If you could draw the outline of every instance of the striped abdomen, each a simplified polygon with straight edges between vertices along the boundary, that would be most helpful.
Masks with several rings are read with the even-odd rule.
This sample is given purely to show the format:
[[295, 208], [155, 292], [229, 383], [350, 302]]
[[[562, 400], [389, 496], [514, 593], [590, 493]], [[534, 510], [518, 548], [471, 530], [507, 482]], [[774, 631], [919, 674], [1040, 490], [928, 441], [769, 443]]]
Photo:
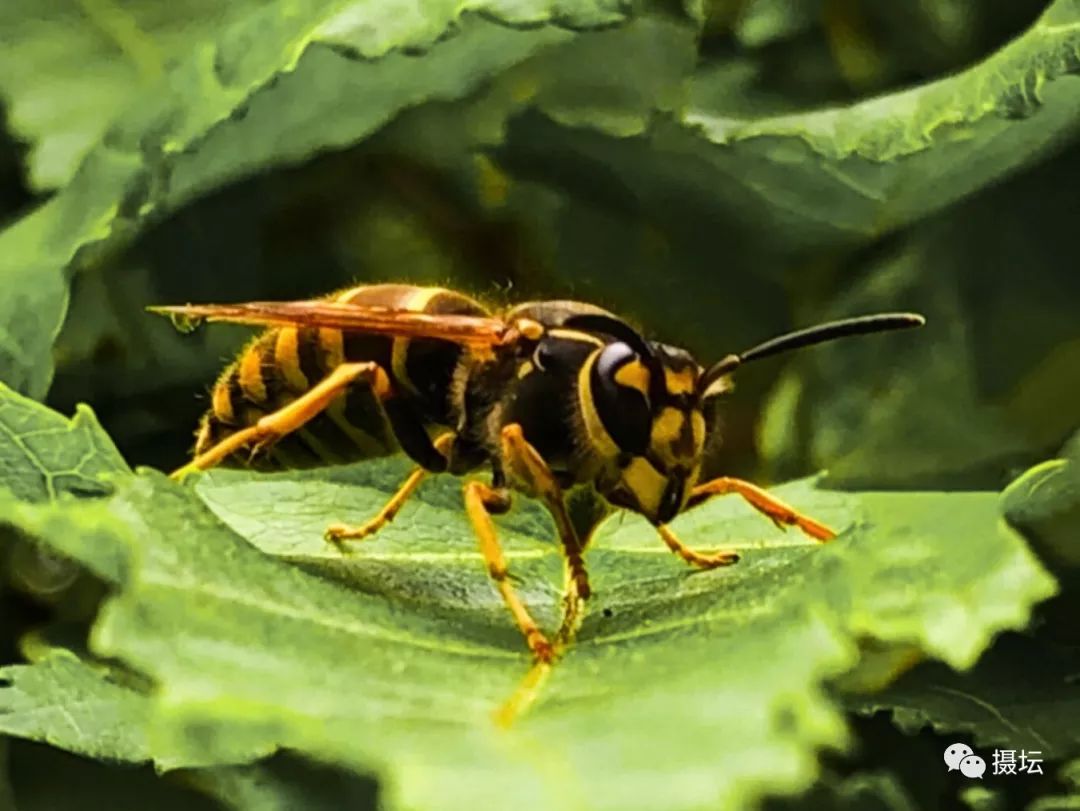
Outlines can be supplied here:
[[[450, 384], [463, 349], [445, 341], [385, 337], [327, 328], [280, 328], [269, 329], [249, 344], [219, 378], [212, 391], [212, 403], [200, 426], [195, 451], [200, 454], [223, 438], [300, 397], [342, 362], [378, 362], [390, 379], [393, 396], [390, 404], [396, 426], [412, 421], [429, 428], [455, 424], [449, 400]], [[254, 460], [243, 450], [232, 461], [262, 467], [308, 467], [349, 462], [392, 453], [400, 447], [385, 410], [367, 384], [355, 384], [323, 412], [294, 433], [282, 438]], [[478, 303], [459, 293], [443, 289], [394, 284], [354, 287], [330, 298], [338, 301], [418, 312], [488, 315]]]

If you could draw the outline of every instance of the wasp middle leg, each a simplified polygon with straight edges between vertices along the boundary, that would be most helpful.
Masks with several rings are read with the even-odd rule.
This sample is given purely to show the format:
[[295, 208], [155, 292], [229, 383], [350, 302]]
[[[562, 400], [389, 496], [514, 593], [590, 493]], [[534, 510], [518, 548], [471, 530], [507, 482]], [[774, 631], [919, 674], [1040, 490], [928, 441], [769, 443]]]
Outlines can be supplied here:
[[[382, 508], [369, 520], [359, 525], [334, 524], [328, 527], [325, 532], [326, 539], [345, 551], [344, 540], [358, 540], [373, 534], [392, 521], [407, 501], [416, 491], [425, 478], [433, 471], [423, 465], [418, 465], [410, 474]], [[453, 433], [448, 432], [437, 438], [432, 444], [434, 450], [438, 452], [444, 460], [448, 457], [455, 438]]]

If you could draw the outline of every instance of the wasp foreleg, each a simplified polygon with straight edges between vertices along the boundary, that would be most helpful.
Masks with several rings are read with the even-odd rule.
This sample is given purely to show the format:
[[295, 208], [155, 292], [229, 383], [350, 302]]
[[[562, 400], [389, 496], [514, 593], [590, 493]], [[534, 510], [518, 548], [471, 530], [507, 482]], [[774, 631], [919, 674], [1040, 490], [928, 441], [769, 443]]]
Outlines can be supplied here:
[[799, 527], [803, 532], [821, 542], [831, 540], [836, 534], [832, 529], [814, 519], [804, 515], [758, 486], [743, 480], [727, 477], [720, 477], [698, 485], [692, 490], [686, 509], [692, 508], [717, 495], [736, 493], [743, 497], [749, 504], [772, 520], [780, 528], [790, 525]]
[[708, 569], [731, 565], [738, 562], [739, 557], [736, 553], [729, 551], [721, 551], [710, 554], [705, 554], [694, 551], [681, 542], [678, 538], [666, 525], [658, 524], [656, 528], [659, 534], [671, 551], [690, 564], [704, 569]]
[[512, 478], [530, 494], [542, 499], [552, 515], [556, 525], [564, 551], [567, 568], [568, 584], [573, 588], [573, 594], [567, 599], [588, 599], [591, 591], [582, 555], [582, 545], [567, 510], [563, 490], [546, 462], [539, 453], [525, 438], [521, 426], [515, 423], [504, 427], [501, 432], [501, 446], [503, 461]]

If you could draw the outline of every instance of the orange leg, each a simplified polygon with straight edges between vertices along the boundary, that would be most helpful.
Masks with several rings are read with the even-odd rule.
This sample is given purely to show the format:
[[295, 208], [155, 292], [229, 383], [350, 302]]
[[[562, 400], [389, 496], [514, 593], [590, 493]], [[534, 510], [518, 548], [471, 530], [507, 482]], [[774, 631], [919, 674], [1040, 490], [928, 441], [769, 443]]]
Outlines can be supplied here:
[[739, 556], [734, 551], [720, 551], [710, 554], [705, 554], [697, 552], [684, 545], [667, 525], [659, 524], [656, 528], [661, 537], [672, 552], [676, 554], [689, 564], [705, 569], [714, 568], [731, 565], [738, 562]]
[[170, 474], [172, 478], [180, 480], [192, 472], [212, 467], [247, 445], [251, 446], [253, 453], [301, 427], [322, 412], [354, 382], [364, 380], [369, 381], [378, 394], [382, 395], [388, 390], [389, 384], [386, 374], [376, 362], [342, 363], [310, 390], [278, 410], [264, 416], [254, 424], [230, 435], [194, 458], [187, 464]]
[[810, 517], [803, 515], [796, 510], [758, 486], [740, 479], [725, 477], [720, 477], [698, 485], [692, 490], [686, 509], [699, 505], [713, 496], [731, 493], [739, 493], [753, 507], [767, 516], [780, 528], [792, 525], [799, 527], [806, 534], [821, 542], [831, 540], [836, 534], [832, 529]]
[[481, 551], [491, 577], [535, 657], [539, 662], [550, 662], [554, 656], [554, 649], [531, 616], [510, 582], [508, 567], [490, 514], [504, 511], [508, 507], [509, 493], [504, 490], [496, 490], [474, 479], [464, 485], [464, 496], [466, 511], [476, 533]]
[[[376, 515], [364, 523], [356, 526], [341, 524], [333, 524], [325, 530], [325, 538], [339, 547], [342, 551], [346, 551], [344, 540], [358, 540], [375, 533], [393, 519], [427, 476], [429, 472], [422, 467], [417, 467], [409, 475], [403, 483]], [[443, 455], [447, 455], [455, 437], [449, 432], [439, 436], [433, 444]]]
[[552, 515], [563, 546], [567, 568], [568, 583], [574, 590], [568, 599], [574, 601], [588, 599], [591, 591], [582, 555], [582, 544], [568, 514], [562, 489], [549, 467], [536, 449], [525, 439], [521, 426], [517, 424], [509, 424], [501, 430], [501, 446], [503, 461], [509, 475], [527, 493], [542, 499]]

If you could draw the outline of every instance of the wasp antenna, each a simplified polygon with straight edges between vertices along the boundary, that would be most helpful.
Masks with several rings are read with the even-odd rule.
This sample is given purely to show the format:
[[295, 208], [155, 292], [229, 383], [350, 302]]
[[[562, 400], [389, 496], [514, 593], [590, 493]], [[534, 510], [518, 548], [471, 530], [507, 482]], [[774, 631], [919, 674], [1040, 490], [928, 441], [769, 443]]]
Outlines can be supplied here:
[[844, 337], [917, 327], [925, 325], [925, 317], [914, 313], [882, 313], [833, 321], [778, 336], [755, 346], [737, 355], [729, 355], [708, 369], [702, 378], [700, 391], [707, 391], [711, 385], [743, 364], [784, 352], [806, 347]]
[[744, 363], [795, 349], [806, 347], [844, 337], [922, 326], [925, 322], [925, 317], [914, 313], [882, 313], [839, 320], [807, 328], [775, 337], [740, 354], [740, 361]]

